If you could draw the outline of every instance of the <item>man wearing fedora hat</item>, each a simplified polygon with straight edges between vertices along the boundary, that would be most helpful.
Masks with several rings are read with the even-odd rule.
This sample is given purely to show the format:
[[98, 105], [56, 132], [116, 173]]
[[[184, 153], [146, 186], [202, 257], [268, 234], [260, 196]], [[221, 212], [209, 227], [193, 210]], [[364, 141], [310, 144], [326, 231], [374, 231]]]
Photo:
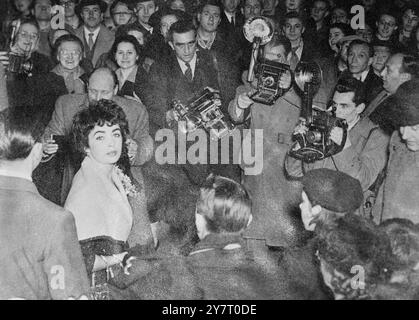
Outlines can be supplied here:
[[109, 52], [115, 39], [114, 33], [108, 29], [102, 24], [104, 12], [107, 10], [107, 4], [101, 0], [81, 0], [76, 10], [77, 14], [81, 16], [83, 23], [75, 32], [76, 36], [79, 37], [84, 44], [85, 52], [85, 57], [92, 62], [93, 66], [95, 66], [100, 56], [105, 53]]
[[419, 223], [419, 199], [418, 195], [419, 183], [419, 78], [414, 78], [400, 85], [395, 94], [386, 99], [386, 105], [389, 107], [388, 118], [398, 130], [393, 132], [390, 143], [389, 154], [389, 159], [386, 178], [383, 186], [383, 197], [382, 201], [377, 201], [376, 205], [381, 212], [379, 218], [380, 222], [387, 219], [394, 218], [403, 218], [411, 220], [415, 223]]

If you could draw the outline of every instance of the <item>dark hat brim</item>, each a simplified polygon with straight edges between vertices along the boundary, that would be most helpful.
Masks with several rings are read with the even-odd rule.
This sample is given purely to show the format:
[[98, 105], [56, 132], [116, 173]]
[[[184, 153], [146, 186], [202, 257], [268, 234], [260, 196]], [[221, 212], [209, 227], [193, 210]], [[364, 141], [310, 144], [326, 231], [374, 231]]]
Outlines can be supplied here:
[[76, 6], [75, 10], [76, 14], [80, 16], [83, 8], [86, 6], [95, 5], [99, 5], [101, 12], [104, 13], [107, 9], [107, 4], [105, 1], [101, 0], [81, 0], [79, 4]]

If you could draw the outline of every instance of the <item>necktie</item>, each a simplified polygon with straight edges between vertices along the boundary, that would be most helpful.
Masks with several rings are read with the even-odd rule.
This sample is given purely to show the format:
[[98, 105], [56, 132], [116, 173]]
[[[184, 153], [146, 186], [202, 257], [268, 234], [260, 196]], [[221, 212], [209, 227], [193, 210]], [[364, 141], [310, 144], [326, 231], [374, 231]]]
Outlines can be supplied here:
[[185, 75], [189, 82], [190, 80], [190, 83], [193, 79], [193, 77], [192, 70], [190, 64], [186, 62], [185, 64], [187, 68], [185, 72]]
[[294, 71], [299, 61], [298, 55], [296, 53], [299, 47], [294, 47], [296, 48], [292, 48], [291, 52], [290, 63], [290, 69]]
[[93, 39], [94, 33], [89, 33], [88, 44], [90, 50], [92, 50], [94, 45], [94, 43]]
[[235, 24], [235, 16], [233, 16], [235, 15], [231, 16], [231, 23], [234, 28]]

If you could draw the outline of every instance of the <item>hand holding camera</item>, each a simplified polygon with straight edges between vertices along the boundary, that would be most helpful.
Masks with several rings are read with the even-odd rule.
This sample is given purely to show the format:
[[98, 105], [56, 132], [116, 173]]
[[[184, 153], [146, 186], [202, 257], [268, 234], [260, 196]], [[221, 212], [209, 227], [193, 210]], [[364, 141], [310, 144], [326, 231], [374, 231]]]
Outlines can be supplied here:
[[43, 145], [43, 153], [46, 155], [52, 155], [57, 153], [59, 147], [58, 144], [56, 144], [54, 139], [50, 138], [52, 139], [47, 139], [45, 143]]
[[0, 51], [0, 63], [2, 63], [4, 67], [7, 67], [9, 64], [9, 59], [8, 52], [4, 51]]
[[243, 93], [239, 95], [237, 100], [237, 104], [240, 109], [247, 109], [250, 105], [254, 103], [252, 99], [249, 97], [249, 93]]
[[282, 73], [279, 79], [279, 87], [282, 89], [287, 90], [291, 87], [292, 83], [292, 75], [290, 70], [287, 70], [283, 73]]

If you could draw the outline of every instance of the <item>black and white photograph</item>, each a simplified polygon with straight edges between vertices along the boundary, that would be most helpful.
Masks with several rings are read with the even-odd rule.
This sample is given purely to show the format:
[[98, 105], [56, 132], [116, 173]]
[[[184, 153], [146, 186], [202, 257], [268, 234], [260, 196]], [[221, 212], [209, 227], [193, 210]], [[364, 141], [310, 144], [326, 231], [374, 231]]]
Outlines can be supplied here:
[[419, 300], [419, 0], [0, 0], [0, 300], [144, 300], [158, 304], [140, 305], [163, 319], [262, 315], [263, 302], [277, 300]]

